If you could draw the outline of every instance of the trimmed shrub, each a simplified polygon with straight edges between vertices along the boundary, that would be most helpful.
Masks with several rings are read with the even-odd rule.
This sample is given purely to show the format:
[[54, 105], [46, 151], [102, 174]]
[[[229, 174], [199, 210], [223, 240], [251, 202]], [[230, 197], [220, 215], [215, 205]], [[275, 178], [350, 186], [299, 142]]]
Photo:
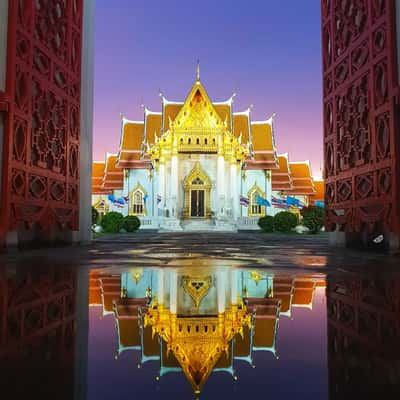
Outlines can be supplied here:
[[274, 217], [273, 223], [273, 227], [275, 231], [284, 232], [289, 232], [294, 228], [297, 226], [298, 222], [297, 216], [294, 214], [290, 212], [286, 211], [284, 211], [277, 213]]
[[99, 214], [97, 210], [92, 205], [92, 225], [96, 225], [98, 222], [99, 218]]
[[124, 217], [122, 227], [128, 232], [133, 232], [139, 229], [140, 225], [140, 221], [138, 217], [136, 216], [129, 216], [129, 215]]
[[301, 210], [301, 214], [303, 219], [302, 223], [309, 229], [310, 233], [314, 234], [319, 233], [324, 224], [325, 214], [323, 207], [313, 206], [308, 206], [310, 207], [305, 207]]
[[101, 220], [101, 225], [104, 231], [108, 233], [117, 233], [121, 230], [123, 223], [124, 218], [122, 214], [117, 212], [110, 212], [106, 214], [105, 214]]
[[265, 232], [273, 232], [274, 228], [273, 227], [273, 223], [274, 217], [269, 215], [259, 218], [258, 222], [258, 226]]

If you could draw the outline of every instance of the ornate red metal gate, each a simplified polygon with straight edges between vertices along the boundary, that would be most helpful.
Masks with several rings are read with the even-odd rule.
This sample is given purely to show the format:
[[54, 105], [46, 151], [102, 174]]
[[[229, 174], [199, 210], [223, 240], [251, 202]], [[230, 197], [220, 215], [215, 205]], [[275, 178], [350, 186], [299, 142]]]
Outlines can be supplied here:
[[398, 134], [398, 88], [395, 19], [395, 5], [393, 0], [322, 0], [323, 95], [324, 121], [324, 150], [326, 189], [327, 230], [331, 231], [336, 229], [347, 232], [393, 232], [400, 233], [399, 213], [399, 171], [399, 150], [400, 140]]
[[38, 0], [34, 1], [12, 0], [9, 4], [9, 13], [7, 59], [7, 80], [4, 98], [7, 103], [6, 124], [4, 140], [1, 208], [1, 222], [0, 240], [9, 231], [20, 229], [23, 223], [30, 230], [35, 223], [41, 230], [48, 231], [53, 227], [74, 230], [78, 229], [80, 105], [80, 86], [82, 18], [82, 0]]

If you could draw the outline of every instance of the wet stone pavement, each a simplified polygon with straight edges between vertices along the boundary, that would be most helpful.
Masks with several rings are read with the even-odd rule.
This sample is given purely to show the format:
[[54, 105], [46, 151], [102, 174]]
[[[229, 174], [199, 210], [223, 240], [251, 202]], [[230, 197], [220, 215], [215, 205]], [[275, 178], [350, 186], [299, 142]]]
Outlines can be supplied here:
[[132, 235], [102, 235], [89, 245], [27, 251], [0, 257], [0, 389], [4, 398], [99, 399], [141, 398], [154, 399], [209, 399], [277, 396], [281, 399], [375, 399], [378, 395], [397, 400], [400, 394], [400, 261], [399, 257], [329, 248], [327, 236], [268, 235], [257, 233], [222, 234], [211, 233], [166, 234], [140, 232]]

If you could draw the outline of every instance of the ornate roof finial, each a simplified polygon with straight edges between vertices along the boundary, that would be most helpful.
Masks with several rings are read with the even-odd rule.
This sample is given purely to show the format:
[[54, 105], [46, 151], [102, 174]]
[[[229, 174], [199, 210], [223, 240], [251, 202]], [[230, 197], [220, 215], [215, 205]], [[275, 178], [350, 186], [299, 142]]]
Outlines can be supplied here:
[[200, 81], [200, 61], [198, 60], [197, 59], [196, 75], [196, 81]]

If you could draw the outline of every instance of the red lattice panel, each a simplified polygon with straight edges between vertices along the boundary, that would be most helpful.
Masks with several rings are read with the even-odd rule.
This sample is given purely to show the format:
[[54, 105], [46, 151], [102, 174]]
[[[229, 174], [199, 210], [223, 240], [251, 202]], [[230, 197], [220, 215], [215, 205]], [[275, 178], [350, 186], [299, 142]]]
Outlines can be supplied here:
[[2, 234], [23, 224], [29, 229], [35, 222], [42, 230], [48, 230], [55, 226], [62, 229], [78, 230], [80, 101], [80, 76], [82, 24], [82, 0], [40, 0], [32, 1], [17, 0], [9, 2], [9, 16], [7, 86], [5, 97], [8, 101], [8, 111], [6, 115], [6, 136], [4, 152], [4, 161], [1, 224]]
[[396, 139], [398, 104], [397, 58], [395, 30], [395, 6], [393, 0], [322, 0], [323, 97], [324, 119], [324, 149], [326, 192], [327, 230], [331, 231], [337, 229], [348, 232], [373, 232], [385, 230], [400, 233], [399, 176], [399, 135]]

